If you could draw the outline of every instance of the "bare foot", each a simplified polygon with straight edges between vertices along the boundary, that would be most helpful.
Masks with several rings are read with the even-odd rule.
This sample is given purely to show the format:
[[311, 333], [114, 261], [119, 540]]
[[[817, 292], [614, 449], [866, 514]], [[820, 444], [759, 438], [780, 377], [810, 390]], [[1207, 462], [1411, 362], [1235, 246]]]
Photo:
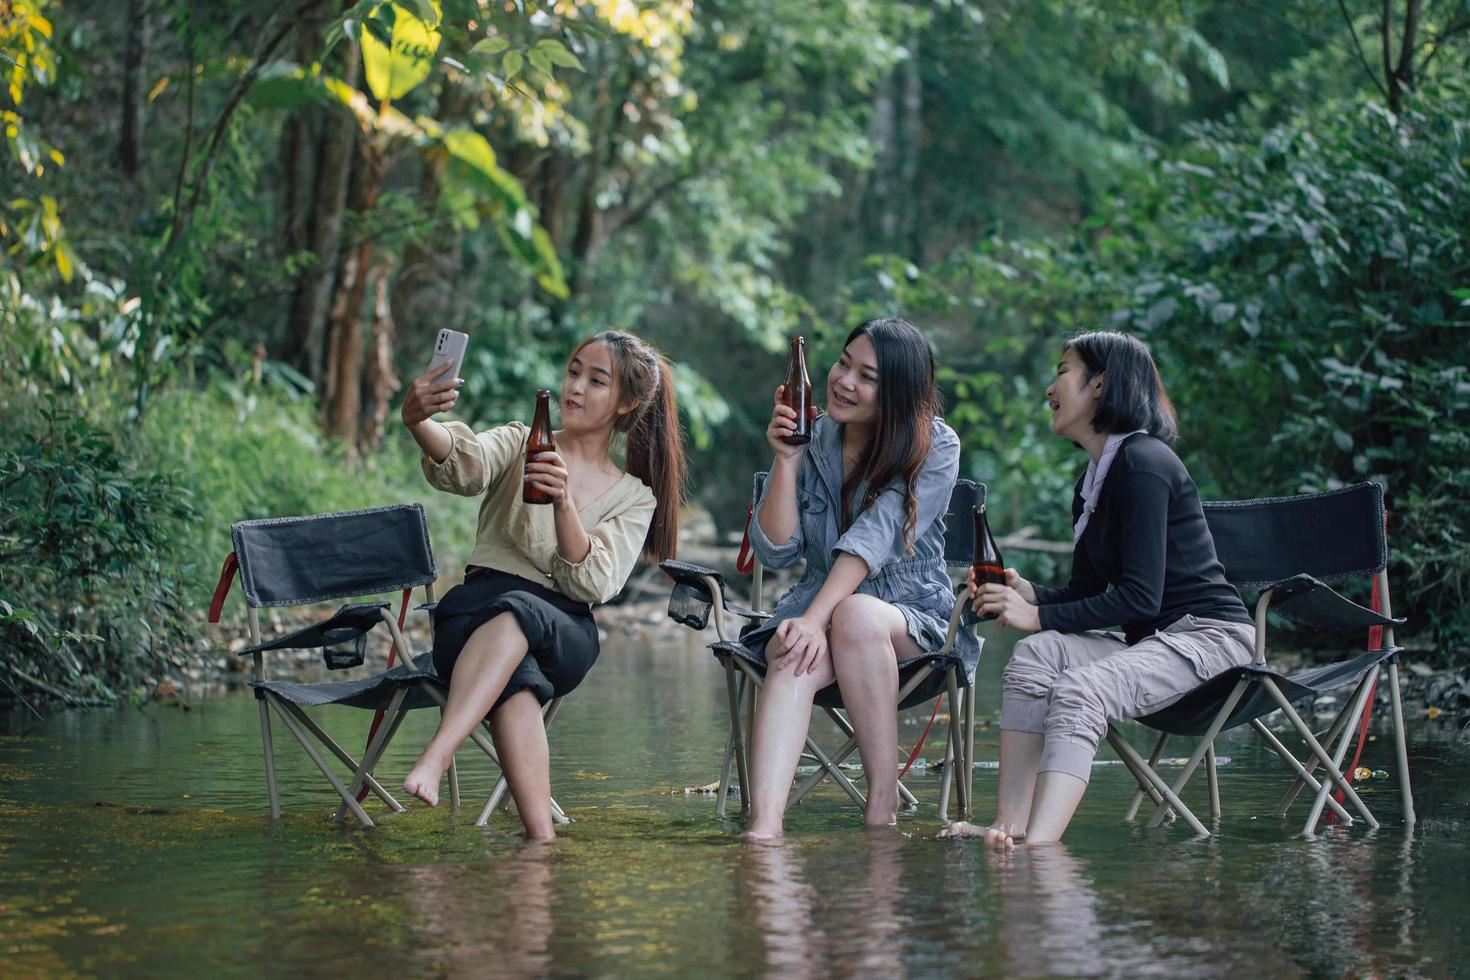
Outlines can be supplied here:
[[437, 806], [439, 786], [443, 768], [426, 758], [421, 758], [405, 779], [403, 787], [406, 792], [420, 799], [431, 807]]
[[740, 839], [748, 843], [765, 844], [769, 844], [777, 842], [781, 836], [781, 832], [771, 833], [750, 829], [739, 835]]
[[896, 806], [886, 806], [879, 808], [874, 808], [871, 804], [865, 809], [864, 818], [865, 827], [872, 829], [890, 828], [897, 826], [896, 811]]
[[964, 821], [958, 821], [951, 824], [939, 833], [939, 837], [945, 839], [957, 839], [975, 837], [983, 838], [986, 845], [999, 850], [1012, 850], [1015, 844], [1024, 841], [1025, 835], [1015, 833], [1011, 827], [1000, 825], [983, 827]]

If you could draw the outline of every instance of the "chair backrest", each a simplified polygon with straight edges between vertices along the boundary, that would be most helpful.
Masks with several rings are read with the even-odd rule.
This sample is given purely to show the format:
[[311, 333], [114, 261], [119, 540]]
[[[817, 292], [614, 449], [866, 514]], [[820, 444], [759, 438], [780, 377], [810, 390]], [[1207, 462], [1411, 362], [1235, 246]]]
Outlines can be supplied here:
[[985, 503], [987, 498], [987, 485], [960, 478], [953, 487], [945, 518], [945, 562], [951, 566], [969, 566], [974, 562], [974, 529], [972, 513], [974, 508]]
[[251, 607], [286, 606], [399, 591], [433, 582], [438, 576], [422, 506], [417, 504], [402, 504], [368, 509], [307, 516], [240, 521], [232, 525], [232, 536], [243, 592]]
[[[973, 562], [974, 538], [972, 516], [973, 508], [985, 503], [987, 491], [984, 484], [961, 478], [953, 487], [945, 516], [945, 536], [944, 559], [949, 566], [968, 566]], [[752, 502], [758, 500], [769, 477], [768, 472], [762, 471], [755, 474], [753, 484]]]
[[1258, 588], [1271, 585], [1302, 572], [1325, 582], [1376, 574], [1387, 565], [1383, 487], [1371, 481], [1317, 494], [1235, 501], [1204, 502], [1203, 510], [1228, 581], [1237, 586]]

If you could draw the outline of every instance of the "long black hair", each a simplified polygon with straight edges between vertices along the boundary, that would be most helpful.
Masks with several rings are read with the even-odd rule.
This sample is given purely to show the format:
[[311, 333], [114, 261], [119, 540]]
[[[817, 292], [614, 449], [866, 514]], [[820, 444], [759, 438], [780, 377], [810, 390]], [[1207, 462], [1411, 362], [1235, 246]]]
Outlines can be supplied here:
[[1148, 347], [1143, 342], [1128, 334], [1110, 331], [1095, 331], [1078, 335], [1067, 342], [1065, 348], [1076, 352], [1083, 363], [1088, 383], [1100, 373], [1107, 373], [1092, 423], [1094, 430], [1101, 433], [1125, 433], [1142, 430], [1169, 445], [1175, 443], [1179, 433], [1177, 416]]
[[844, 349], [862, 334], [868, 336], [877, 356], [877, 419], [873, 434], [860, 459], [844, 479], [842, 489], [842, 526], [849, 526], [854, 516], [852, 502], [859, 484], [866, 482], [865, 495], [856, 512], [864, 511], [896, 477], [903, 481], [905, 492], [904, 539], [909, 552], [917, 535], [917, 504], [913, 485], [931, 448], [933, 421], [942, 408], [935, 382], [935, 363], [932, 348], [921, 332], [909, 322], [898, 318], [885, 317], [869, 320], [854, 328], [844, 342]]
[[613, 358], [617, 379], [617, 395], [637, 400], [636, 408], [618, 418], [613, 429], [626, 435], [626, 471], [644, 482], [655, 493], [656, 507], [644, 545], [644, 555], [652, 561], [676, 557], [679, 515], [684, 502], [687, 468], [670, 365], [662, 353], [642, 339], [623, 331], [605, 330], [579, 343], [568, 362], [591, 343], [603, 343]]

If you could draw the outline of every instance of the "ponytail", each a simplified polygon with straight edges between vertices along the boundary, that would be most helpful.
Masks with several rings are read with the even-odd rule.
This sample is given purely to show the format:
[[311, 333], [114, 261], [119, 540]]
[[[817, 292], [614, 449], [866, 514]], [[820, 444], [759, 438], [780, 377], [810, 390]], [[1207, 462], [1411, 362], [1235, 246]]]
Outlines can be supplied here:
[[627, 453], [627, 471], [651, 487], [657, 501], [654, 516], [644, 546], [645, 554], [651, 561], [676, 557], [679, 515], [685, 494], [686, 468], [677, 406], [669, 363], [656, 352], [658, 384], [647, 403], [635, 411], [638, 417], [628, 434]]

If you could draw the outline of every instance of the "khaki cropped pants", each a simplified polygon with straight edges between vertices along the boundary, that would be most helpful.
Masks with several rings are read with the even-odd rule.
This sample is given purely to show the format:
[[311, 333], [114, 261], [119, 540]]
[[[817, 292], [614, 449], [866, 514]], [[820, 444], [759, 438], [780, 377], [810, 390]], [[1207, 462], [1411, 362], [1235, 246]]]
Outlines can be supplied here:
[[1110, 721], [1139, 717], [1163, 709], [1206, 680], [1251, 661], [1254, 649], [1254, 626], [1187, 615], [1130, 647], [1119, 634], [1098, 631], [1078, 634], [1044, 630], [1019, 641], [1004, 672], [1001, 729], [1045, 735], [1040, 771], [1060, 771], [1086, 781], [1090, 779], [1091, 763]]

